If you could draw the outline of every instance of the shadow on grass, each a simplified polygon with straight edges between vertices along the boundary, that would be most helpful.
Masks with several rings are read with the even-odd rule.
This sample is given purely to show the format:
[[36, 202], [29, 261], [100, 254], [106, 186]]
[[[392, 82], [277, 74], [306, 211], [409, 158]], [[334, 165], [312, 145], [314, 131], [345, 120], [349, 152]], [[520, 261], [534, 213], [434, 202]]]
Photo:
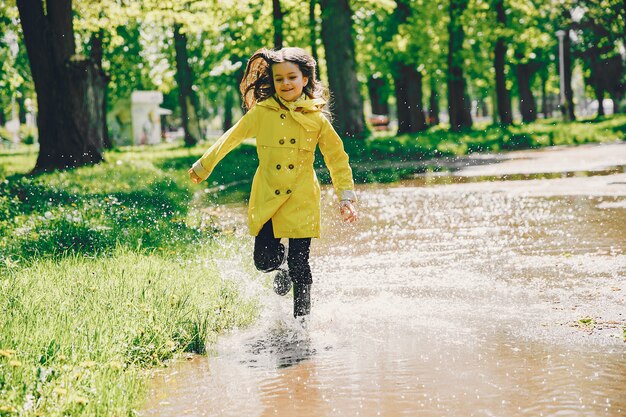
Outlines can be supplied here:
[[71, 254], [100, 255], [109, 253], [119, 245], [137, 250], [167, 250], [175, 246], [192, 244], [208, 234], [185, 224], [185, 219], [191, 197], [190, 191], [168, 178], [160, 178], [149, 183], [142, 189], [108, 193], [88, 192], [73, 194], [44, 183], [37, 176], [13, 175], [0, 185], [0, 234], [5, 237], [0, 239], [0, 249], [13, 257], [28, 259], [35, 257], [55, 257]]

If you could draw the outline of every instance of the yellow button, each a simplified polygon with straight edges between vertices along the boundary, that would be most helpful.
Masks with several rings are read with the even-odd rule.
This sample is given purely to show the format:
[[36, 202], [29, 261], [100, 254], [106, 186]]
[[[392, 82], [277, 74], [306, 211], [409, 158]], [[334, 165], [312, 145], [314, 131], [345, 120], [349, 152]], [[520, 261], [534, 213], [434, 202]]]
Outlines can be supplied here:
[[279, 190], [275, 190], [275, 194], [278, 195], [280, 194], [280, 191]]
[[294, 166], [295, 165], [291, 164], [287, 167], [290, 169], [294, 169]]
[[280, 117], [281, 119], [285, 119], [286, 117], [286, 115], [285, 114], [281, 114]]
[[292, 193], [291, 192], [291, 190], [289, 189], [285, 192], [288, 194]]
[[285, 140], [284, 142], [284, 139], [280, 139], [279, 142], [279, 144], [282, 144], [280, 145], [284, 144]]
[[294, 138], [293, 137], [290, 141], [291, 144], [295, 144], [296, 143], [296, 139]]
[[281, 169], [281, 165], [279, 163], [277, 166], [276, 164], [276, 169], [279, 170]]

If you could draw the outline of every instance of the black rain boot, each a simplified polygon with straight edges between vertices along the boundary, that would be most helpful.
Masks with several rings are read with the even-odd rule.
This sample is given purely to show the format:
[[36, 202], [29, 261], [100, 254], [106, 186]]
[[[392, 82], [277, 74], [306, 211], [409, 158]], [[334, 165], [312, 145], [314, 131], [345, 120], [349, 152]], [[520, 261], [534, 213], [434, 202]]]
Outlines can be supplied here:
[[311, 306], [311, 284], [302, 284], [294, 282], [293, 288], [294, 288], [293, 296], [294, 302], [294, 317], [304, 316], [310, 314]]
[[292, 286], [291, 277], [290, 279], [289, 273], [287, 269], [283, 269], [279, 269], [274, 277], [273, 285], [273, 289], [276, 294], [283, 296], [288, 293]]

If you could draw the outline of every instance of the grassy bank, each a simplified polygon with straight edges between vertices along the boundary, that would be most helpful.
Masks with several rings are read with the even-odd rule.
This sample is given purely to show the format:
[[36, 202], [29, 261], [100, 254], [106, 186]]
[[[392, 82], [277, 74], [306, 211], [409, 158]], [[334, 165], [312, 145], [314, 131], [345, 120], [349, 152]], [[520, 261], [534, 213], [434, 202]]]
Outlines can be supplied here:
[[78, 255], [32, 262], [29, 266], [5, 268], [1, 282], [3, 322], [0, 326], [0, 389], [1, 395], [0, 413], [4, 415], [128, 415], [142, 403], [146, 370], [183, 351], [204, 353], [207, 342], [226, 329], [250, 323], [255, 315], [255, 304], [239, 297], [235, 283], [221, 279], [213, 260], [224, 255], [216, 253], [214, 249], [201, 250], [200, 256], [194, 259], [118, 249], [109, 256], [91, 259]]
[[254, 320], [258, 309], [254, 300], [243, 299], [236, 284], [228, 279], [216, 264], [219, 259], [238, 256], [236, 245], [231, 238], [217, 234], [211, 223], [190, 208], [194, 189], [183, 170], [164, 167], [180, 158], [189, 158], [189, 150], [163, 147], [149, 150], [128, 149], [107, 154], [107, 163], [99, 166], [29, 177], [20, 173], [33, 167], [35, 154], [30, 148], [0, 154], [4, 175], [0, 177], [0, 351], [0, 415], [130, 415], [141, 403], [148, 369], [181, 352], [203, 352], [216, 335], [236, 326], [244, 326]]

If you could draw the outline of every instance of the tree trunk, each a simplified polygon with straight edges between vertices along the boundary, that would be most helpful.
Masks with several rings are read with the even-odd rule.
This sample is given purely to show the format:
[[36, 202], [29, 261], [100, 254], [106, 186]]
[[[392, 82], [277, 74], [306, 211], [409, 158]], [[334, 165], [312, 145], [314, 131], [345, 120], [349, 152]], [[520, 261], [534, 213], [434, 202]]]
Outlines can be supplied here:
[[489, 109], [485, 97], [483, 97], [478, 100], [477, 110], [477, 114], [480, 114], [480, 118], [481, 117], [485, 118], [489, 116]]
[[322, 11], [322, 39], [324, 43], [330, 89], [333, 93], [334, 102], [332, 106], [335, 112], [334, 125], [340, 135], [351, 137], [361, 135], [365, 130], [365, 124], [363, 110], [363, 103], [356, 74], [356, 68], [354, 44], [352, 36], [352, 14], [348, 0], [320, 0]]
[[569, 29], [567, 29], [563, 40], [564, 44], [564, 68], [565, 90], [565, 97], [566, 103], [562, 110], [567, 121], [575, 121], [576, 119], [574, 108], [573, 95], [573, 90], [571, 85], [573, 69], [572, 64], [571, 41], [569, 33]]
[[[404, 61], [397, 60], [391, 64], [394, 69], [394, 78], [398, 124], [398, 134], [411, 133], [422, 131], [427, 129], [426, 119], [424, 114], [422, 85], [423, 75], [417, 71], [416, 66]], [[412, 12], [410, 1], [406, 0], [396, 0], [396, 7], [393, 13], [392, 20], [392, 24], [387, 36], [389, 40], [398, 32], [399, 25], [406, 23]]]
[[620, 108], [620, 104], [624, 98], [625, 89], [624, 80], [624, 62], [622, 56], [618, 54], [606, 59], [602, 60], [602, 74], [604, 74], [604, 90], [607, 91], [614, 103], [614, 113], [621, 113], [625, 108]]
[[448, 77], [447, 81], [448, 89], [448, 110], [451, 130], [455, 132], [472, 127], [471, 108], [467, 95], [460, 54], [462, 48], [464, 37], [464, 32], [460, 18], [462, 14], [467, 7], [468, 0], [450, 0], [449, 12], [450, 20], [448, 28], [449, 32], [449, 45], [447, 61], [448, 63]]
[[537, 118], [536, 106], [531, 87], [531, 82], [534, 69], [536, 65], [531, 63], [517, 64], [517, 78], [520, 101], [520, 111], [523, 123], [529, 123], [535, 121]]
[[541, 84], [541, 112], [543, 115], [544, 119], [550, 117], [552, 111], [549, 107], [546, 88], [548, 75], [545, 70], [541, 70], [540, 74]]
[[389, 111], [388, 94], [386, 90], [386, 84], [384, 78], [375, 78], [370, 76], [368, 80], [368, 88], [372, 110], [372, 114], [377, 115], [389, 115]]
[[18, 119], [21, 125], [26, 123], [26, 109], [25, 98], [24, 94], [18, 94], [16, 98], [16, 103], [18, 111]]
[[[512, 124], [512, 113], [510, 93], [506, 86], [506, 78], [505, 69], [507, 45], [504, 37], [498, 37], [495, 47], [494, 56], [494, 63], [496, 86], [497, 102], [498, 116], [501, 125], [506, 126]], [[506, 28], [506, 16], [504, 8], [503, 0], [496, 0], [495, 5], [497, 20], [499, 27]]]
[[597, 117], [601, 117], [605, 116], [605, 112], [603, 104], [604, 91], [603, 90], [600, 86], [594, 88], [594, 93], [596, 97], [598, 104]]
[[192, 88], [193, 84], [193, 75], [188, 61], [187, 42], [187, 38], [185, 34], [181, 32], [181, 26], [177, 23], [174, 28], [174, 40], [176, 55], [176, 64], [177, 70], [176, 75], [176, 79], [179, 89], [179, 104], [181, 108], [181, 113], [182, 125], [184, 132], [184, 140], [185, 146], [193, 146], [197, 143], [200, 136], [200, 132], [199, 125], [196, 113], [197, 100]]
[[277, 50], [283, 48], [283, 20], [284, 14], [281, 8], [280, 0], [272, 0], [273, 4], [273, 18], [274, 40], [274, 46]]
[[70, 168], [102, 162], [103, 140], [102, 120], [105, 116], [102, 105], [104, 99], [105, 77], [101, 70], [90, 60], [77, 59], [73, 56], [75, 51], [71, 0], [61, 0], [46, 3], [46, 11], [41, 0], [17, 0], [22, 28], [38, 102], [38, 121], [40, 149], [34, 172]]
[[317, 30], [316, 10], [317, 0], [310, 0], [309, 5], [309, 25], [310, 45], [312, 53], [313, 58], [317, 64], [317, 78], [320, 79], [322, 78], [321, 73], [321, 68], [319, 65], [319, 60], [317, 44], [318, 35]]
[[597, 116], [602, 118], [605, 114], [603, 103], [604, 95], [604, 84], [602, 78], [602, 67], [600, 63], [601, 58], [597, 47], [592, 47], [592, 51], [590, 51], [590, 69], [591, 75], [589, 80], [592, 88], [596, 97], [598, 104], [598, 109]]
[[397, 103], [398, 134], [414, 133], [426, 130], [427, 128], [422, 102], [423, 101], [422, 84], [423, 75], [413, 66], [397, 62], [396, 67], [395, 87]]
[[440, 124], [439, 109], [439, 97], [437, 80], [431, 76], [430, 79], [430, 95], [429, 100], [428, 121], [428, 125], [433, 126]]
[[102, 120], [102, 125], [103, 145], [104, 149], [112, 149], [113, 145], [108, 131], [107, 120], [106, 116], [107, 112], [108, 90], [108, 85], [110, 78], [109, 76], [105, 74], [102, 68], [103, 50], [103, 42], [104, 32], [101, 28], [97, 33], [93, 33], [90, 41], [91, 51], [91, 58], [96, 66], [105, 76], [104, 80], [105, 84], [102, 103], [102, 111], [104, 116]]

